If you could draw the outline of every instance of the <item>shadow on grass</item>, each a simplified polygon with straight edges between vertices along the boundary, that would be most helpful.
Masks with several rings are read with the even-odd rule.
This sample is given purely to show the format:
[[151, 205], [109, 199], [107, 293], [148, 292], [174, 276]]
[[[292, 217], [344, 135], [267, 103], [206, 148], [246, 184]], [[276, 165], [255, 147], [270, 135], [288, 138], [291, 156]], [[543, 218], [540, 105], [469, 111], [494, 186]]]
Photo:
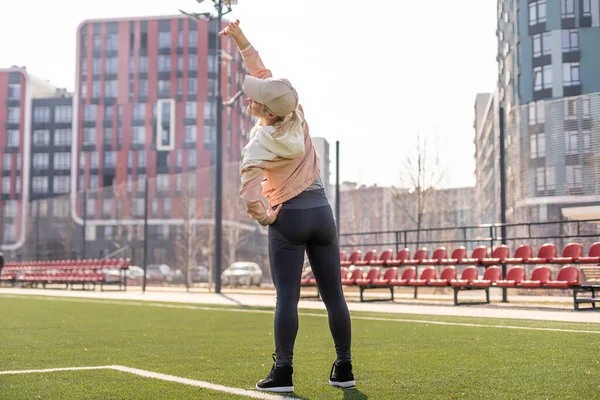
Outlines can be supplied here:
[[343, 399], [346, 400], [365, 400], [369, 398], [366, 394], [355, 388], [352, 389], [347, 389], [343, 391], [344, 395]]

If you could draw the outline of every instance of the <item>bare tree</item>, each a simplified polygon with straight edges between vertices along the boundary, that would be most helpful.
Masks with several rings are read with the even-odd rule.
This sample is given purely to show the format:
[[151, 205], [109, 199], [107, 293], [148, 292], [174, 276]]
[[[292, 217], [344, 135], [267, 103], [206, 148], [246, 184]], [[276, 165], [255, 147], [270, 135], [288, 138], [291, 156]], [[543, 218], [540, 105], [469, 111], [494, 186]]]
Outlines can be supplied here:
[[440, 186], [445, 176], [445, 172], [440, 165], [439, 154], [435, 150], [432, 160], [430, 160], [427, 139], [418, 134], [417, 141], [416, 151], [407, 158], [405, 163], [405, 167], [400, 176], [401, 187], [409, 189], [398, 189], [394, 196], [396, 206], [402, 210], [407, 219], [417, 231], [416, 240], [418, 248], [421, 241], [421, 232], [426, 221], [425, 216], [431, 212], [436, 205], [432, 202], [435, 188]]
[[174, 257], [184, 276], [186, 288], [188, 292], [192, 282], [192, 270], [196, 263], [198, 255], [206, 245], [208, 238], [205, 226], [198, 225], [197, 222], [199, 216], [197, 202], [196, 187], [193, 175], [188, 175], [184, 178], [185, 183], [176, 205], [178, 217], [182, 220], [182, 224], [178, 225], [177, 229], [174, 252]]

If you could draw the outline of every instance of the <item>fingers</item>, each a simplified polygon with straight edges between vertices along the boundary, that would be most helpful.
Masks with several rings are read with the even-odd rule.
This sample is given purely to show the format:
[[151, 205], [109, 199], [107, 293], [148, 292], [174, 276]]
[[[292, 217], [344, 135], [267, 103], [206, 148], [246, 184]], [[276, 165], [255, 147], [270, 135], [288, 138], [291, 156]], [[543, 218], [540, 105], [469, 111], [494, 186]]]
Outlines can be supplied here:
[[232, 34], [239, 29], [239, 24], [240, 22], [238, 18], [236, 21], [231, 23], [225, 28], [220, 32], [219, 31], [219, 36], [227, 36]]

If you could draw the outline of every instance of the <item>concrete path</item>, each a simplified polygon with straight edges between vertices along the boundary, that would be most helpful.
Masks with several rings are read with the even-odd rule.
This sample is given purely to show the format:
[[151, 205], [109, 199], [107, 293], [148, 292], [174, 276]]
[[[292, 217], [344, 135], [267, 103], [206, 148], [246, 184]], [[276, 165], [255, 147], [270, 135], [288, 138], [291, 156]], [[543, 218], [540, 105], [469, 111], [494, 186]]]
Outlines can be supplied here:
[[[510, 300], [521, 304], [493, 303], [489, 305], [466, 305], [454, 306], [451, 301], [452, 295], [432, 295], [420, 294], [418, 300], [412, 300], [411, 294], [403, 294], [398, 296], [395, 302], [369, 302], [361, 303], [352, 295], [348, 297], [348, 307], [352, 311], [424, 315], [431, 315], [520, 319], [596, 323], [600, 323], [600, 309], [592, 311], [573, 311], [570, 297], [553, 296], [510, 296]], [[181, 289], [164, 289], [151, 287], [144, 293], [131, 287], [127, 292], [109, 291], [81, 291], [40, 289], [0, 288], [0, 294], [19, 295], [52, 296], [62, 297], [165, 302], [216, 305], [275, 307], [274, 290], [236, 290], [218, 295], [201, 289], [188, 293]], [[299, 305], [300, 309], [326, 309], [321, 301], [314, 299], [301, 299]], [[479, 296], [469, 295], [461, 296], [465, 301], [484, 298], [482, 292]], [[493, 294], [492, 300], [500, 300], [499, 294]], [[303, 292], [303, 296], [310, 295], [310, 292]], [[385, 296], [384, 292], [376, 295]]]

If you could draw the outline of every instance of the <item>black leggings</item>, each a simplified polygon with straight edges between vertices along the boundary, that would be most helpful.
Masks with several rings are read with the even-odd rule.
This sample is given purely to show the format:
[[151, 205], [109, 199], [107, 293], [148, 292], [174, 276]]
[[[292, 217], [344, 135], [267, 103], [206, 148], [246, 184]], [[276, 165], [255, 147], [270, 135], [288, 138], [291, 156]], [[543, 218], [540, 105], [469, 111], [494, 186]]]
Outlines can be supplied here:
[[277, 366], [292, 365], [293, 350], [298, 328], [298, 312], [297, 307], [300, 295], [301, 278], [305, 251], [307, 252], [320, 294], [328, 312], [329, 324], [336, 348], [337, 361], [351, 361], [351, 324], [349, 312], [342, 289], [340, 273], [340, 258], [335, 223], [330, 205], [306, 209], [287, 209], [284, 204], [275, 222], [269, 226], [268, 236], [271, 271], [277, 294], [274, 327]]

